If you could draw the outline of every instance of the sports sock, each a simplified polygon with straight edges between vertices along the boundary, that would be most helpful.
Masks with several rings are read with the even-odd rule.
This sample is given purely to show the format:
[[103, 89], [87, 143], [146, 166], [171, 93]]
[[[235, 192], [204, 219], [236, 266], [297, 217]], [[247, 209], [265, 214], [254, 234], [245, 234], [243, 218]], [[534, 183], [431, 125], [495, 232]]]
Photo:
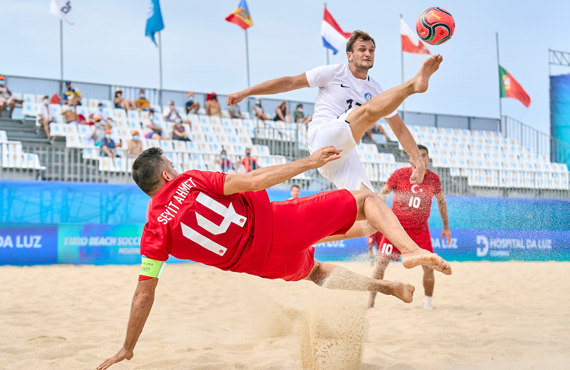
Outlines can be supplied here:
[[427, 309], [433, 310], [432, 301], [432, 297], [428, 296], [424, 296], [424, 308]]

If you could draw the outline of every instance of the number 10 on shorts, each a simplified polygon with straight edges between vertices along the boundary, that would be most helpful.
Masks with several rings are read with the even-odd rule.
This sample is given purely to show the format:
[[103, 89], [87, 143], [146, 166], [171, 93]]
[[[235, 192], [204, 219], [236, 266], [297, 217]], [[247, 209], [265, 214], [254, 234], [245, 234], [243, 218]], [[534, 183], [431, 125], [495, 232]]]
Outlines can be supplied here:
[[381, 250], [381, 253], [387, 256], [391, 256], [391, 255], [393, 251], [393, 245], [389, 243], [383, 243]]
[[412, 207], [417, 209], [420, 207], [421, 199], [418, 197], [411, 196], [409, 202], [409, 207], [412, 208]]

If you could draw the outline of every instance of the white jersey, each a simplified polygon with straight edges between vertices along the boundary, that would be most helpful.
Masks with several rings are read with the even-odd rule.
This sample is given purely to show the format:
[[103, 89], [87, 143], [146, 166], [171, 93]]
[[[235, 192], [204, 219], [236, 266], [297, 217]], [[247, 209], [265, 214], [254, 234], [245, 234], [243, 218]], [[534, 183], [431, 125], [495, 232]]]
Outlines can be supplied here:
[[[318, 93], [314, 109], [314, 115], [309, 127], [310, 132], [320, 125], [332, 121], [349, 109], [358, 107], [384, 91], [380, 84], [369, 76], [365, 79], [360, 79], [353, 76], [347, 64], [321, 66], [306, 72], [306, 77], [310, 87], [319, 87]], [[397, 114], [397, 110], [385, 117], [391, 117]]]

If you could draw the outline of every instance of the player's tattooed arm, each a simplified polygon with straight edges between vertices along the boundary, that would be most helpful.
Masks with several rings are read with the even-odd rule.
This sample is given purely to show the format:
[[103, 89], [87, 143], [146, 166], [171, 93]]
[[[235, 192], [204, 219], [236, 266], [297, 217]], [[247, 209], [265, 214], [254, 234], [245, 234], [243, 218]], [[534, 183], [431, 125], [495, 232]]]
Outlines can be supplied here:
[[409, 156], [414, 169], [410, 181], [413, 184], [419, 184], [423, 182], [426, 169], [425, 163], [421, 159], [420, 153], [415, 140], [401, 118], [399, 114], [396, 114], [395, 116], [385, 119], [388, 123], [404, 149]]
[[260, 191], [288, 180], [308, 170], [318, 168], [323, 166], [329, 162], [340, 158], [342, 149], [337, 149], [331, 145], [318, 150], [308, 157], [281, 165], [265, 167], [245, 174], [228, 174], [225, 179], [224, 188], [224, 195], [228, 195], [251, 191]]
[[305, 73], [295, 76], [288, 76], [266, 81], [249, 88], [243, 90], [239, 92], [228, 95], [227, 102], [227, 106], [232, 106], [237, 104], [245, 98], [250, 96], [275, 94], [300, 89], [306, 87], [310, 87]]
[[157, 277], [151, 279], [139, 281], [132, 301], [130, 317], [129, 319], [126, 338], [122, 349], [112, 357], [107, 359], [96, 368], [99, 370], [105, 370], [115, 363], [123, 361], [125, 359], [130, 360], [134, 354], [133, 352], [139, 337], [143, 329], [152, 307], [154, 301], [155, 291], [158, 281]]
[[388, 197], [392, 190], [386, 185], [384, 185], [384, 186], [379, 193], [379, 196], [385, 201], [386, 201]]
[[442, 219], [443, 226], [442, 231], [442, 243], [445, 238], [449, 246], [451, 242], [451, 234], [449, 226], [448, 209], [446, 201], [442, 192], [435, 195], [437, 202], [440, 215]]

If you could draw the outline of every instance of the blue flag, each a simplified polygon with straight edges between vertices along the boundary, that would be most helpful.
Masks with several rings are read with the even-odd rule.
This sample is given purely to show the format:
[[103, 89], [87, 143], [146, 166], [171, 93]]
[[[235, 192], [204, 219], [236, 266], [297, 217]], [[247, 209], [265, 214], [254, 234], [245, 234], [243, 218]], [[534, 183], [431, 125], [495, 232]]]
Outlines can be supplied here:
[[164, 25], [162, 16], [160, 6], [159, 0], [150, 0], [150, 5], [148, 13], [145, 34], [145, 36], [150, 37], [157, 47], [158, 46], [156, 42], [154, 37], [155, 33], [160, 31], [164, 29]]

